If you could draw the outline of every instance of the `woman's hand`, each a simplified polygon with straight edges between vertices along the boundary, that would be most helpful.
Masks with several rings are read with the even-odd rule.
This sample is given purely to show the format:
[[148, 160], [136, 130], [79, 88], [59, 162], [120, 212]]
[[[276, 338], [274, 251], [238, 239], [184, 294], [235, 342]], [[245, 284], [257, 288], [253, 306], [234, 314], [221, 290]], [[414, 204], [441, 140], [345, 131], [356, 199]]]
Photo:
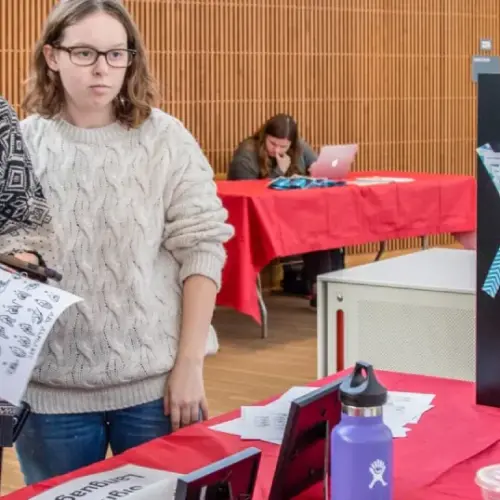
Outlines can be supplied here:
[[38, 265], [40, 264], [37, 256], [31, 253], [17, 253], [19, 254], [14, 254], [13, 256], [18, 259], [31, 264]]
[[[42, 258], [36, 252], [22, 252], [9, 255], [4, 255], [5, 258], [0, 258], [0, 267], [4, 270], [11, 273], [18, 273], [26, 277], [43, 283], [47, 283], [47, 277], [45, 273], [37, 270], [35, 266], [39, 266], [44, 267], [45, 265]], [[57, 273], [52, 272], [52, 275], [56, 275]]]
[[[10, 256], [21, 261], [36, 265], [39, 265], [39, 260], [37, 256], [31, 253], [18, 253]], [[1, 265], [3, 270], [13, 273], [18, 272], [18, 269], [2, 261]]]
[[286, 154], [281, 155], [277, 154], [276, 157], [277, 165], [284, 175], [285, 174], [290, 166], [291, 162], [291, 158]]
[[317, 162], [316, 161], [312, 163], [306, 170], [307, 175], [311, 176], [311, 170], [316, 166]]
[[170, 416], [173, 431], [197, 422], [202, 418], [204, 420], [208, 419], [208, 406], [204, 388], [203, 373], [203, 361], [200, 360], [178, 359], [168, 377], [164, 398], [164, 406], [165, 414]]

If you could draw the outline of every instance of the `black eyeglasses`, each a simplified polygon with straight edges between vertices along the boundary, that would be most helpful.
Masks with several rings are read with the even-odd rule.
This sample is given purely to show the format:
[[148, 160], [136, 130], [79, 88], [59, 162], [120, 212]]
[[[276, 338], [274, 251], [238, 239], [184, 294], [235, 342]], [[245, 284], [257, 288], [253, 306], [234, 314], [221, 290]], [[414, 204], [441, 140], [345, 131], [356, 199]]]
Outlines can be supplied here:
[[104, 56], [109, 66], [116, 68], [125, 68], [131, 65], [133, 57], [136, 55], [136, 51], [129, 49], [111, 49], [107, 51], [99, 51], [96, 49], [89, 47], [74, 47], [54, 46], [55, 49], [64, 51], [68, 53], [72, 63], [78, 66], [91, 66], [95, 64], [101, 55]]

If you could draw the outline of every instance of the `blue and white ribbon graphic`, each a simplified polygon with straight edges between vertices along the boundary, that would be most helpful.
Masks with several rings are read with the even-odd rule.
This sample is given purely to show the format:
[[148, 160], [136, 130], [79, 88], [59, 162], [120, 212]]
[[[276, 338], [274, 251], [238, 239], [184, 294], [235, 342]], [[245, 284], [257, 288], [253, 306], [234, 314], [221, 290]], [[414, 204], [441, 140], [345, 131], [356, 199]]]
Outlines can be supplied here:
[[[476, 149], [483, 165], [488, 172], [489, 176], [496, 188], [500, 197], [500, 153], [494, 152], [489, 144], [486, 144]], [[491, 264], [487, 274], [486, 278], [482, 287], [482, 291], [492, 298], [495, 298], [500, 288], [500, 248], [499, 248], [492, 263]]]
[[490, 267], [483, 285], [482, 290], [492, 298], [495, 298], [500, 288], [500, 249], [499, 249]]

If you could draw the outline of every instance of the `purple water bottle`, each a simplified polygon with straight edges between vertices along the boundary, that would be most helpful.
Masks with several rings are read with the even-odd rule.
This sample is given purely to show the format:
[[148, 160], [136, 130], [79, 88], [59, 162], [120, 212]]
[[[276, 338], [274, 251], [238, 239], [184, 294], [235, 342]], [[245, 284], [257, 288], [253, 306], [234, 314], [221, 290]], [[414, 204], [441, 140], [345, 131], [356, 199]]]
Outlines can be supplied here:
[[393, 488], [393, 447], [391, 430], [383, 423], [383, 406], [387, 400], [387, 389], [377, 381], [372, 365], [362, 362], [357, 362], [351, 375], [344, 380], [340, 388], [340, 397], [342, 405], [341, 422], [331, 431], [331, 500], [392, 500]]

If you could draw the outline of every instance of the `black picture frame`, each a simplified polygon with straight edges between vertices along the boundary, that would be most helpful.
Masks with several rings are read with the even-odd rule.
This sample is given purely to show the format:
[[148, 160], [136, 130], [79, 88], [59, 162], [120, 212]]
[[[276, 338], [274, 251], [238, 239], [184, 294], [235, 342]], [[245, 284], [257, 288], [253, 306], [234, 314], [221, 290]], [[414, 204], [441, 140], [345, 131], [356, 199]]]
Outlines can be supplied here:
[[301, 397], [292, 402], [270, 492], [269, 500], [288, 500], [294, 498], [318, 482], [324, 481], [324, 498], [328, 498], [330, 458], [330, 449], [329, 445], [331, 430], [341, 419], [341, 406], [339, 389], [343, 379], [340, 379]]
[[175, 500], [252, 500], [261, 457], [261, 450], [251, 447], [181, 477], [177, 481]]

